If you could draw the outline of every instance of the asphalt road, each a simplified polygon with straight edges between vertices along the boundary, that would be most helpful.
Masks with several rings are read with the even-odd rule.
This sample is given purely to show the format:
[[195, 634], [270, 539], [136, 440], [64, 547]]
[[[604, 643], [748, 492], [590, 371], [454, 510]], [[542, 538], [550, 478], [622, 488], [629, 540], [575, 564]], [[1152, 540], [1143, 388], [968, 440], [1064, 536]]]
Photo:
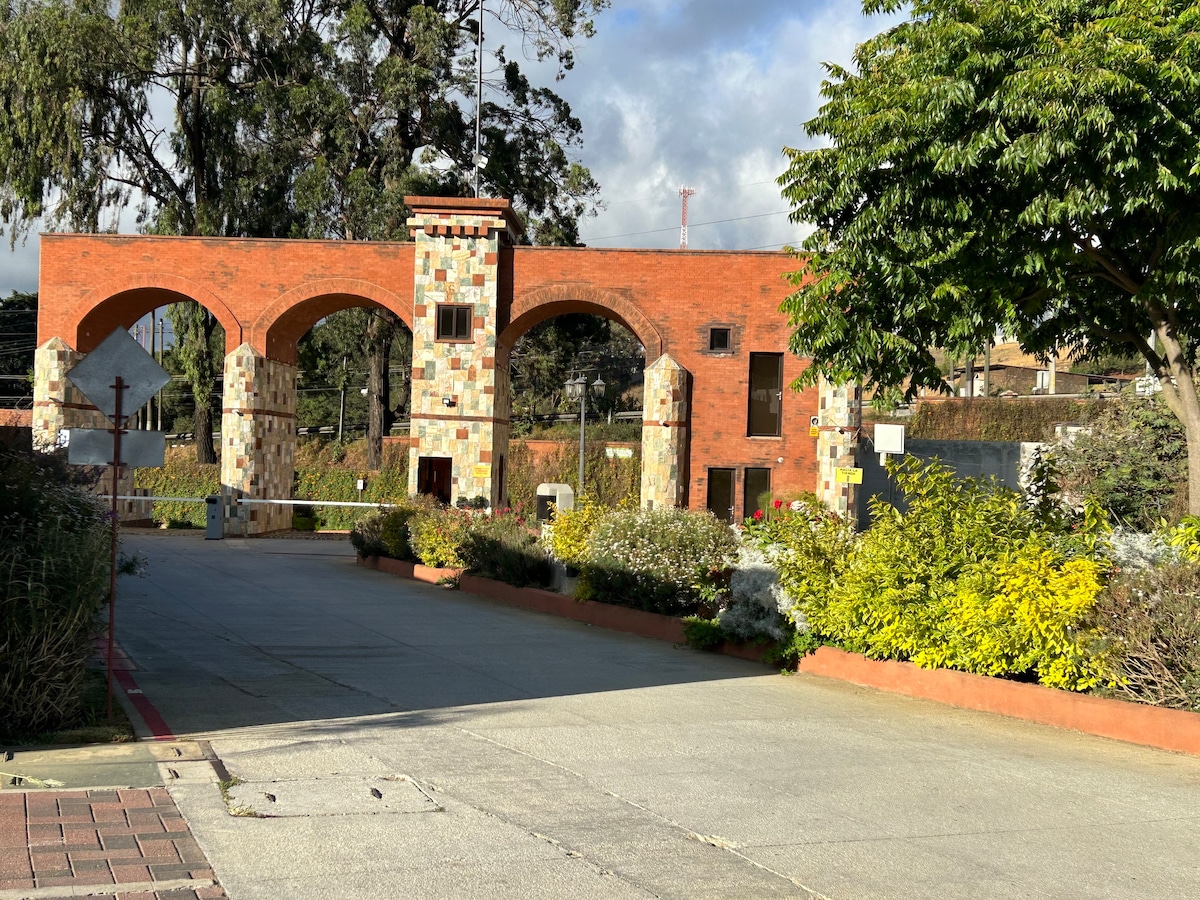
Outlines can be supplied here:
[[1200, 760], [871, 691], [810, 676], [781, 676], [765, 667], [526, 612], [356, 567], [348, 542], [268, 539], [205, 541], [197, 534], [147, 532], [125, 536], [125, 545], [150, 559], [147, 578], [122, 578], [118, 596], [117, 638], [136, 665], [137, 684], [176, 735], [206, 739], [237, 781], [223, 796], [210, 771], [195, 763], [170, 784], [171, 793], [232, 900], [259, 898], [827, 898], [1200, 897]]

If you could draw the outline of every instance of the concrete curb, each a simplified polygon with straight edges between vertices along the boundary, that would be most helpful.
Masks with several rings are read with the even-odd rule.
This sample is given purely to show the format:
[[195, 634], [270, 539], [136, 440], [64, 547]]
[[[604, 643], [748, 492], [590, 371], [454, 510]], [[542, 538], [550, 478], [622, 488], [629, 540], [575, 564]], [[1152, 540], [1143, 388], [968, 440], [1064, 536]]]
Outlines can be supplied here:
[[1200, 755], [1200, 714], [1081, 694], [1048, 687], [944, 669], [922, 669], [908, 662], [870, 660], [860, 655], [825, 646], [800, 661], [801, 672], [963, 708], [994, 713], [1039, 724], [1049, 725], [1163, 750]]

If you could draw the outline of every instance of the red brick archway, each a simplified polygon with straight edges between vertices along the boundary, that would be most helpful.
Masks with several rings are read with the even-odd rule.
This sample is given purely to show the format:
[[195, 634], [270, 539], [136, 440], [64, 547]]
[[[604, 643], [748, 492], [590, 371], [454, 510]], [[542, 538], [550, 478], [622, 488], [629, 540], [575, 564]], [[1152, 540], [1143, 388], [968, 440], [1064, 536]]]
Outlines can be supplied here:
[[285, 292], [260, 315], [250, 330], [251, 343], [269, 358], [292, 364], [296, 361], [297, 343], [319, 320], [335, 312], [352, 307], [375, 306], [394, 312], [411, 332], [412, 327], [413, 307], [411, 296], [403, 297], [377, 284], [359, 279], [343, 278], [329, 278], [300, 285]]
[[[846, 459], [851, 447], [839, 447], [847, 403], [826, 406], [816, 390], [795, 393], [785, 389], [807, 365], [788, 352], [789, 327], [778, 307], [793, 287], [786, 278], [797, 262], [783, 253], [530, 247], [519, 245], [519, 223], [504, 200], [410, 198], [412, 242], [308, 241], [105, 235], [42, 235], [36, 418], [42, 437], [71, 426], [75, 410], [63, 399], [65, 370], [112, 331], [171, 301], [193, 300], [212, 312], [227, 334], [222, 454], [239, 459], [238, 481], [221, 481], [247, 495], [265, 497], [291, 486], [296, 343], [319, 319], [345, 307], [372, 305], [392, 310], [414, 334], [413, 407], [410, 460], [453, 457], [456, 496], [495, 496], [508, 428], [506, 358], [515, 339], [541, 321], [567, 313], [591, 313], [622, 323], [643, 345], [662, 392], [646, 412], [644, 435], [682, 434], [680, 458], [670, 464], [673, 502], [705, 507], [714, 477], [733, 487], [729, 507], [739, 516], [768, 472], [770, 490], [822, 490], [833, 476], [817, 466]], [[469, 339], [443, 333], [436, 323], [447, 306], [470, 309]], [[781, 410], [767, 433], [747, 417], [776, 396]], [[756, 367], [766, 356], [771, 375], [767, 389]]]
[[199, 303], [219, 321], [225, 332], [227, 351], [237, 346], [242, 342], [242, 325], [224, 302], [210, 290], [191, 280], [176, 274], [152, 272], [128, 275], [101, 283], [86, 294], [66, 314], [79, 316], [73, 327], [68, 325], [64, 338], [79, 352], [89, 352], [117, 327], [129, 328], [147, 313], [172, 303], [191, 301]]
[[634, 334], [645, 349], [647, 362], [651, 362], [664, 352], [664, 340], [656, 327], [633, 302], [614, 291], [585, 285], [552, 285], [531, 291], [514, 300], [510, 314], [510, 324], [499, 334], [498, 343], [509, 351], [517, 339], [531, 328], [551, 318], [572, 313], [584, 313], [602, 316], [617, 322]]

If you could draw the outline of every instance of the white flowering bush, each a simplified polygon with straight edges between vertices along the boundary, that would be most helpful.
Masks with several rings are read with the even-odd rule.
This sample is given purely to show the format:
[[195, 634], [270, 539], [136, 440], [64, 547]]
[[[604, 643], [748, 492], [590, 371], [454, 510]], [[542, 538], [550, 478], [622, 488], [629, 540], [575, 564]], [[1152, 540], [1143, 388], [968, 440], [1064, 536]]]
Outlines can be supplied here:
[[729, 571], [736, 557], [738, 542], [734, 532], [710, 513], [675, 509], [617, 509], [605, 515], [591, 532], [581, 581], [582, 597], [673, 615], [695, 614], [703, 606], [722, 607]]
[[1141, 532], [1118, 525], [1106, 538], [1107, 547], [1101, 548], [1106, 556], [1123, 572], [1141, 571], [1165, 564], [1173, 563], [1179, 560], [1179, 552], [1169, 544], [1162, 534]]
[[766, 639], [781, 641], [788, 640], [795, 629], [785, 616], [792, 605], [779, 583], [779, 574], [762, 549], [747, 542], [739, 547], [735, 570], [730, 581], [730, 603], [717, 617], [723, 633], [734, 639], [751, 642]]

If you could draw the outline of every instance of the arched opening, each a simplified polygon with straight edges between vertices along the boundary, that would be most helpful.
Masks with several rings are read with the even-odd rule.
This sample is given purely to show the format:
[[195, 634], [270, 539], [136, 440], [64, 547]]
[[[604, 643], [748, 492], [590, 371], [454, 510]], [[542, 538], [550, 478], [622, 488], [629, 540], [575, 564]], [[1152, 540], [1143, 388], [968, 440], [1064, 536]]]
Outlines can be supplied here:
[[214, 465], [219, 457], [223, 361], [227, 346], [240, 337], [240, 325], [220, 300], [196, 286], [179, 285], [180, 289], [155, 284], [124, 289], [96, 304], [81, 318], [75, 330], [77, 349], [86, 354], [117, 328], [125, 328], [171, 374], [171, 381], [134, 416], [133, 427], [149, 430], [162, 430], [174, 436], [173, 455], [189, 455], [200, 465]]
[[647, 353], [639, 337], [610, 309], [587, 304], [587, 311], [573, 311], [579, 304], [562, 302], [525, 317], [524, 322], [539, 320], [518, 336], [510, 327], [503, 335], [513, 341], [508, 354], [510, 431], [507, 494], [512, 503], [533, 509], [538, 483], [568, 483], [579, 493], [582, 436], [583, 492], [604, 505], [614, 505], [629, 496], [638, 498], [640, 479], [643, 377]]
[[295, 427], [296, 438], [293, 500], [313, 500], [312, 507], [299, 507], [292, 524], [300, 528], [348, 528], [369, 510], [323, 505], [319, 502], [387, 502], [404, 498], [408, 487], [408, 437], [411, 411], [413, 338], [409, 325], [394, 312], [365, 297], [341, 294], [317, 296], [295, 307], [268, 331], [268, 345], [280, 349], [279, 340], [286, 340], [306, 322], [310, 325], [295, 341], [296, 379]]

